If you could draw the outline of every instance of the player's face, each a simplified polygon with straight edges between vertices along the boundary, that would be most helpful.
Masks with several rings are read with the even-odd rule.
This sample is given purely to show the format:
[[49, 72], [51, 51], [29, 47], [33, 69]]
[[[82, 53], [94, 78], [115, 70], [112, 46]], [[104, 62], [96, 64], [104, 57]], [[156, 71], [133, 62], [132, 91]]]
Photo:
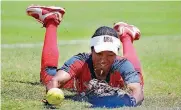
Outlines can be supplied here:
[[116, 54], [110, 51], [105, 51], [98, 53], [95, 52], [93, 48], [92, 53], [92, 57], [94, 69], [97, 79], [105, 80], [108, 73], [116, 57]]

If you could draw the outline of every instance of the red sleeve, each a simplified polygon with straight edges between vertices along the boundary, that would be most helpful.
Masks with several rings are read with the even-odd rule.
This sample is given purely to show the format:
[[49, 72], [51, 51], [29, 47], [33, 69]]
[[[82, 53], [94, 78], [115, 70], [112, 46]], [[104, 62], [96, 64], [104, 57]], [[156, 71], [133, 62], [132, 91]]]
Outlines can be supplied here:
[[65, 71], [70, 74], [71, 77], [78, 76], [81, 72], [82, 68], [85, 63], [85, 54], [79, 54], [74, 56], [64, 63], [64, 65], [58, 70], [62, 70]]

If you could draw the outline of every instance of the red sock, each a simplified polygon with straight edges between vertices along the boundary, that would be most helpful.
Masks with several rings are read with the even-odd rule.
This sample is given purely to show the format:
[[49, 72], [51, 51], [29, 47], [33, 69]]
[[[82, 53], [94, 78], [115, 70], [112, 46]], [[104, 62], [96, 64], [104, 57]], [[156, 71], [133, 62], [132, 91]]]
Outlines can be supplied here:
[[44, 44], [42, 52], [41, 67], [40, 77], [41, 83], [42, 81], [44, 85], [45, 84], [49, 82], [52, 78], [53, 76], [50, 75], [46, 73], [45, 69], [50, 66], [51, 67], [57, 67], [58, 65], [58, 60], [59, 56], [57, 41], [57, 26], [58, 26], [53, 20], [49, 20], [51, 21], [47, 22], [46, 27], [46, 31], [45, 35]]
[[136, 70], [140, 72], [141, 83], [143, 86], [144, 81], [143, 83], [143, 77], [141, 67], [141, 65], [136, 53], [136, 51], [132, 43], [131, 37], [127, 36], [123, 37], [122, 37], [121, 41], [123, 45], [123, 56], [129, 60], [133, 65], [135, 69]]

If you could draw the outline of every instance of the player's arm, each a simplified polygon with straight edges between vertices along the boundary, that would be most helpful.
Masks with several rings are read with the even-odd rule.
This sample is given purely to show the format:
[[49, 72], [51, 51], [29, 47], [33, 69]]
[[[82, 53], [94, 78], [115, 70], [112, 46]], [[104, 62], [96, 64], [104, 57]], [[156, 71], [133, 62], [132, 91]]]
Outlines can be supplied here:
[[57, 72], [50, 82], [48, 83], [46, 87], [47, 89], [48, 90], [52, 88], [60, 88], [65, 84], [72, 78], [79, 75], [79, 74], [84, 63], [82, 56], [84, 56], [84, 54], [79, 54], [74, 56], [64, 63], [64, 64], [61, 68], [57, 70]]
[[140, 83], [141, 81], [138, 73], [134, 68], [132, 64], [127, 60], [126, 60], [121, 67], [120, 70], [122, 74], [122, 76], [126, 84], [127, 88], [131, 90], [131, 94], [130, 95], [135, 98], [136, 102], [136, 105], [140, 104], [144, 99], [143, 91], [142, 87]]
[[46, 87], [47, 89], [48, 90], [52, 88], [60, 88], [67, 82], [71, 79], [71, 78], [70, 74], [63, 70], [58, 70], [56, 74], [52, 79], [47, 85]]

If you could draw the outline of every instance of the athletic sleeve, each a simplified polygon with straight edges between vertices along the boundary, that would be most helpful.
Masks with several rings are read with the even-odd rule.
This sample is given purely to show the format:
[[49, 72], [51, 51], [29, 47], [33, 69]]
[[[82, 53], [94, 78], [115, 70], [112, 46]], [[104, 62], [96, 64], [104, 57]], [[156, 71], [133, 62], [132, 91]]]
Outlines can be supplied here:
[[129, 61], [126, 59], [118, 59], [114, 62], [113, 69], [113, 70], [118, 71], [119, 71], [120, 74], [126, 84], [133, 83], [140, 83], [140, 78], [138, 73], [134, 68], [130, 61]]
[[120, 68], [120, 72], [126, 84], [133, 83], [140, 83], [140, 80], [138, 72], [136, 71], [130, 61], [126, 60], [122, 65]]
[[81, 71], [84, 64], [85, 64], [86, 54], [82, 53], [84, 54], [81, 53], [79, 54], [78, 54], [72, 57], [64, 63], [64, 65], [59, 69], [57, 70], [62, 70], [70, 74], [71, 78], [72, 77], [79, 75]]

